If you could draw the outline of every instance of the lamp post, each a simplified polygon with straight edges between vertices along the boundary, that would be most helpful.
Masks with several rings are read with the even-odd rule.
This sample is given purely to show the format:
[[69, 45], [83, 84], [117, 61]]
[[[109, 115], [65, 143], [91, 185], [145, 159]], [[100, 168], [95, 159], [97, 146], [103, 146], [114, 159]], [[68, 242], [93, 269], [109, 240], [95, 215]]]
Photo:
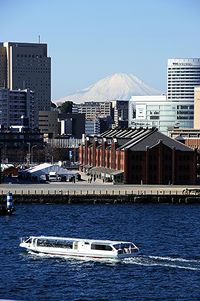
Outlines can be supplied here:
[[38, 147], [38, 145], [33, 145], [31, 148], [31, 163], [34, 163], [33, 158], [34, 152], [33, 151], [34, 147]]
[[29, 142], [27, 142], [28, 148], [28, 152], [26, 156], [27, 164], [29, 168], [30, 162], [30, 154], [31, 156], [30, 151], [31, 143]]
[[1, 145], [0, 146], [0, 184], [2, 181], [2, 172], [1, 168], [2, 168], [1, 162], [2, 158], [1, 153], [2, 152]]

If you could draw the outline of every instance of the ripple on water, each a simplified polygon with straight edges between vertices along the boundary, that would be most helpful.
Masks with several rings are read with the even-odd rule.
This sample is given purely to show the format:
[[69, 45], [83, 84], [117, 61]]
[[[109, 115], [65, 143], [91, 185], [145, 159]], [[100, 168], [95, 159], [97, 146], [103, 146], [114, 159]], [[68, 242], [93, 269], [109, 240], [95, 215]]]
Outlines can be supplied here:
[[[144, 300], [198, 300], [200, 293], [199, 282], [200, 258], [199, 254], [200, 232], [199, 206], [153, 205], [108, 205], [87, 205], [83, 206], [77, 205], [18, 205], [16, 215], [8, 218], [0, 216], [0, 228], [1, 232], [0, 245], [0, 299], [27, 300], [131, 300], [137, 299]], [[47, 235], [118, 240], [126, 240], [135, 242], [140, 248], [140, 255], [130, 259], [125, 259], [121, 261], [105, 260], [78, 259], [30, 254], [19, 247], [19, 237], [29, 235]]]

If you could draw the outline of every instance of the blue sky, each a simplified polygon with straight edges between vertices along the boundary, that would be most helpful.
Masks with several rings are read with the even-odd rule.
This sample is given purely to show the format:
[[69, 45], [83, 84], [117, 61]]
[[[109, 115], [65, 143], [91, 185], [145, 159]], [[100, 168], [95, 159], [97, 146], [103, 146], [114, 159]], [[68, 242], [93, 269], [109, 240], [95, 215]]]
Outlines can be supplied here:
[[118, 72], [131, 73], [138, 77], [151, 86], [165, 92], [166, 88], [167, 68], [167, 58], [173, 58], [200, 57], [200, 41], [199, 36], [200, 20], [199, 16], [200, 6], [200, 0], [0, 0], [0, 18], [1, 22], [0, 33], [0, 41], [37, 42], [39, 34], [42, 43], [48, 43], [48, 54], [52, 60], [52, 101], [86, 87], [104, 77]]

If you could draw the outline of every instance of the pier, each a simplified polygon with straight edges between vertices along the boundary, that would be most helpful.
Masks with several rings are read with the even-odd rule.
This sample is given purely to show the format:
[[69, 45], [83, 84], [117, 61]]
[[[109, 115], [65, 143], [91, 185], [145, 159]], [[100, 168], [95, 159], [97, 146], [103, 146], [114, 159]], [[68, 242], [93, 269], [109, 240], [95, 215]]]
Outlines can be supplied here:
[[4, 200], [8, 192], [12, 192], [14, 203], [17, 204], [29, 204], [33, 203], [44, 204], [200, 204], [200, 187], [196, 186], [188, 187], [168, 185], [164, 186], [146, 185], [133, 185], [93, 184], [89, 184], [82, 182], [84, 183], [64, 183], [42, 184], [1, 184], [0, 189], [0, 196], [1, 202]]

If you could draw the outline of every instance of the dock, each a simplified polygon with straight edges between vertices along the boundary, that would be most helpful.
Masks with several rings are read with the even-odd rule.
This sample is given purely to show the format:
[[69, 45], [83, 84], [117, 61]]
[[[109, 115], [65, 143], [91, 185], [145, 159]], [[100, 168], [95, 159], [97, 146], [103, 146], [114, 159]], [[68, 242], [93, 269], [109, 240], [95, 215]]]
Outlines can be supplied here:
[[14, 203], [17, 204], [200, 204], [200, 187], [195, 186], [189, 187], [165, 185], [160, 186], [150, 185], [114, 185], [106, 184], [102, 185], [81, 183], [71, 184], [73, 183], [58, 183], [56, 184], [29, 184], [25, 185], [21, 184], [17, 185], [13, 185], [5, 184], [0, 186], [0, 200], [3, 201], [8, 192], [12, 192]]

